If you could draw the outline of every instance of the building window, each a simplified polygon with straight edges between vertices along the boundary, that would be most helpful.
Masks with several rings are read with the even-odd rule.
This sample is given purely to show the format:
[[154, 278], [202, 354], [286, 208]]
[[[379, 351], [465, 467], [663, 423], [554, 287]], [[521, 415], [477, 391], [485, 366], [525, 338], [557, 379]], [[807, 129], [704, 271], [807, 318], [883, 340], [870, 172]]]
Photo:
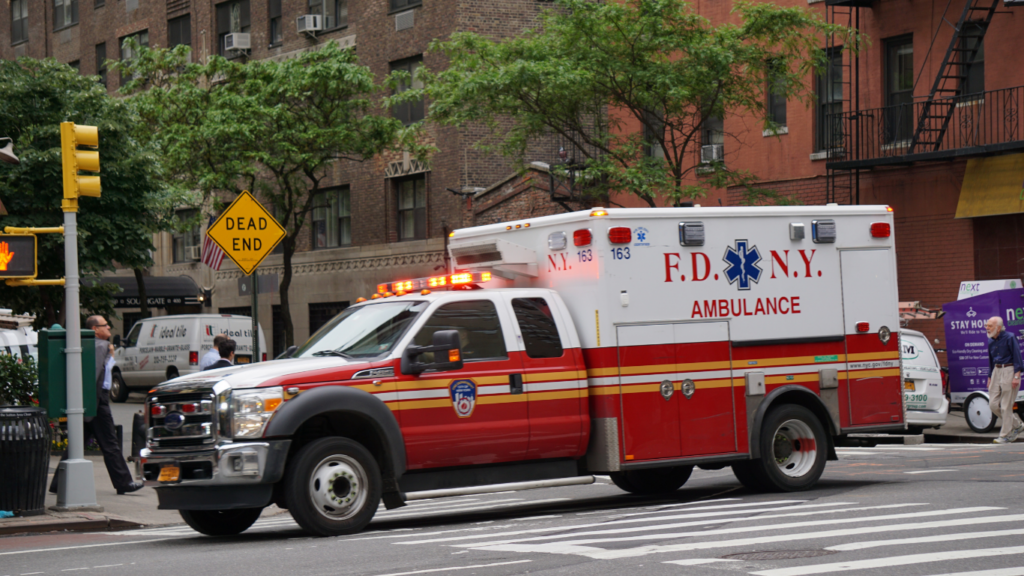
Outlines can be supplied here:
[[76, 60], [69, 63], [67, 64], [77, 72], [75, 73], [80, 73], [80, 60]]
[[250, 0], [235, 0], [216, 5], [216, 11], [218, 46], [218, 54], [225, 56], [235, 56], [235, 51], [228, 52], [225, 47], [225, 39], [228, 34], [237, 33], [250, 33]]
[[323, 326], [326, 324], [338, 314], [349, 306], [349, 302], [313, 303], [308, 304], [309, 320], [309, 333], [312, 335]]
[[392, 12], [414, 7], [422, 5], [422, 0], [390, 0], [390, 10]]
[[[984, 54], [983, 41], [984, 31], [983, 24], [976, 22], [966, 22], [963, 27], [960, 38], [960, 50], [967, 50], [978, 49], [971, 59], [960, 66], [960, 73], [963, 78], [960, 85], [960, 95], [976, 94], [984, 92]], [[971, 55], [967, 52], [959, 52], [962, 58], [967, 58]]]
[[273, 46], [282, 43], [283, 39], [281, 0], [269, 0], [268, 8], [269, 34], [270, 45]]
[[[397, 89], [398, 94], [409, 89], [423, 89], [423, 83], [418, 77], [418, 70], [423, 66], [422, 55], [411, 58], [391, 63], [391, 72], [404, 71], [409, 74], [410, 80], [401, 83]], [[393, 110], [394, 117], [402, 121], [405, 126], [424, 119], [424, 103], [422, 99], [416, 101], [396, 105]]]
[[96, 45], [95, 50], [97, 75], [99, 76], [99, 80], [102, 85], [106, 87], [107, 85], [107, 73], [106, 62], [107, 58], [106, 51], [106, 46], [104, 42]]
[[701, 155], [700, 159], [702, 164], [709, 164], [713, 162], [720, 162], [724, 161], [724, 125], [723, 118], [712, 116], [704, 119], [701, 128]]
[[843, 71], [842, 48], [836, 48], [828, 53], [828, 62], [825, 69], [817, 78], [816, 85], [817, 108], [816, 113], [816, 133], [815, 144], [816, 150], [822, 151], [838, 147], [841, 140], [841, 118], [843, 95]]
[[643, 131], [644, 153], [647, 156], [657, 158], [665, 158], [665, 153], [662, 143], [664, 138], [665, 128], [664, 120], [662, 111], [644, 111], [644, 118]]
[[785, 94], [785, 90], [783, 70], [778, 70], [781, 65], [776, 59], [769, 62], [768, 69], [767, 87], [766, 91], [767, 95], [766, 110], [768, 120], [780, 128], [787, 126], [787, 99]]
[[[175, 263], [197, 261], [200, 259], [201, 239], [201, 234], [200, 225], [197, 223], [187, 230], [173, 234], [172, 238], [173, 252], [173, 260]], [[183, 224], [195, 219], [197, 212], [193, 210], [178, 211], [177, 216], [179, 220]]]
[[309, 0], [309, 6], [310, 14], [319, 14], [323, 16], [323, 24], [324, 30], [329, 30], [348, 26], [348, 9], [347, 0]]
[[[272, 317], [271, 321], [272, 331], [272, 353], [268, 357], [275, 358], [284, 352], [286, 348], [286, 332], [282, 309], [281, 305], [272, 305]], [[250, 316], [251, 312], [246, 314]], [[294, 317], [293, 319], [293, 328], [294, 326]]]
[[885, 80], [886, 94], [886, 142], [897, 142], [911, 139], [913, 131], [913, 96], [914, 72], [912, 36], [904, 36], [886, 41], [886, 76]]
[[173, 48], [179, 45], [191, 46], [191, 28], [190, 15], [185, 15], [168, 21], [168, 47]]
[[313, 245], [315, 249], [331, 248], [351, 244], [351, 227], [350, 190], [346, 187], [335, 190], [331, 190], [318, 194], [314, 202], [313, 219]]
[[[140, 47], [148, 47], [148, 31], [141, 31], [141, 32], [121, 38], [120, 44], [121, 46], [121, 62], [130, 62], [135, 59], [138, 55], [132, 48], [125, 46], [125, 42], [129, 39], [133, 39], [138, 43]], [[128, 77], [123, 74], [121, 76], [121, 85], [131, 80], [135, 77]]]
[[11, 3], [11, 44], [17, 44], [28, 40], [28, 0], [13, 0]]
[[79, 0], [53, 0], [54, 4], [54, 11], [53, 15], [54, 21], [54, 30], [60, 29], [78, 23], [79, 18], [78, 7]]
[[426, 239], [426, 179], [423, 175], [403, 180], [397, 182], [398, 192], [398, 237], [400, 241]]

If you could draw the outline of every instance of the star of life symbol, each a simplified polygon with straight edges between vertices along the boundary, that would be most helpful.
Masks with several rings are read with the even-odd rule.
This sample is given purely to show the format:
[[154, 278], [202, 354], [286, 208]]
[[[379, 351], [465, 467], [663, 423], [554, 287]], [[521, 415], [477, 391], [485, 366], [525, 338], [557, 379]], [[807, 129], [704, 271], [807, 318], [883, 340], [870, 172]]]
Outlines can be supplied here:
[[735, 240], [735, 248], [727, 247], [723, 260], [729, 265], [724, 272], [730, 284], [737, 283], [738, 290], [749, 290], [751, 281], [757, 283], [762, 273], [762, 269], [756, 264], [761, 261], [761, 256], [756, 246], [751, 245], [748, 250], [748, 240]]
[[646, 234], [645, 230], [641, 228], [641, 229], [638, 230], [637, 235], [637, 240], [641, 242], [644, 242], [646, 238]]

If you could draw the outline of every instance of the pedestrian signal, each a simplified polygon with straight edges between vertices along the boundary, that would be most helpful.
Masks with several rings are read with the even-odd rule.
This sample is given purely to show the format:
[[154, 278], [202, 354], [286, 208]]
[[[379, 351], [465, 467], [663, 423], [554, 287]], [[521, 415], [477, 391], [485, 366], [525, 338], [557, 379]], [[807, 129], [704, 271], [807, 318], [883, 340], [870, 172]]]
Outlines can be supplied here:
[[12, 279], [19, 278], [35, 278], [37, 274], [36, 263], [36, 250], [37, 244], [35, 235], [18, 235], [0, 234], [0, 278]]

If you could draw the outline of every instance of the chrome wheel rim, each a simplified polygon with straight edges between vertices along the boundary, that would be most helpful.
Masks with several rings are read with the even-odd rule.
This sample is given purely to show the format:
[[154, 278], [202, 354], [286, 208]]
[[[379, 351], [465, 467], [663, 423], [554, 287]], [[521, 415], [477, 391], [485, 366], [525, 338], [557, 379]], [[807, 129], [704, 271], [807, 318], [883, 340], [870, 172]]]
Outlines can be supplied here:
[[990, 425], [993, 417], [988, 401], [979, 396], [975, 396], [969, 404], [965, 412], [972, 426], [977, 429], [984, 429]]
[[119, 375], [112, 376], [110, 395], [116, 398], [120, 396], [122, 392], [122, 386], [121, 379]]
[[785, 475], [792, 478], [800, 478], [809, 472], [813, 467], [817, 457], [817, 446], [813, 432], [809, 425], [801, 420], [791, 419], [782, 423], [775, 432], [773, 440], [773, 459], [781, 472]]
[[329, 456], [320, 461], [314, 469], [309, 482], [309, 494], [314, 508], [324, 517], [333, 521], [345, 520], [357, 514], [365, 505], [367, 498], [367, 475], [362, 466], [354, 459], [348, 456], [339, 454]]

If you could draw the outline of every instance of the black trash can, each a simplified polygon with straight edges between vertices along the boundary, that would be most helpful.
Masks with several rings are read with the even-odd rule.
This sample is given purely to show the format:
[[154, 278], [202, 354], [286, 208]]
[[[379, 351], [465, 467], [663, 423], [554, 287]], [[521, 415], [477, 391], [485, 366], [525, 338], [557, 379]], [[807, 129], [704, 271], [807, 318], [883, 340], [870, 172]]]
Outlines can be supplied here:
[[0, 407], [0, 463], [0, 510], [12, 511], [22, 516], [44, 514], [50, 449], [50, 429], [45, 410], [38, 408], [16, 407]]

